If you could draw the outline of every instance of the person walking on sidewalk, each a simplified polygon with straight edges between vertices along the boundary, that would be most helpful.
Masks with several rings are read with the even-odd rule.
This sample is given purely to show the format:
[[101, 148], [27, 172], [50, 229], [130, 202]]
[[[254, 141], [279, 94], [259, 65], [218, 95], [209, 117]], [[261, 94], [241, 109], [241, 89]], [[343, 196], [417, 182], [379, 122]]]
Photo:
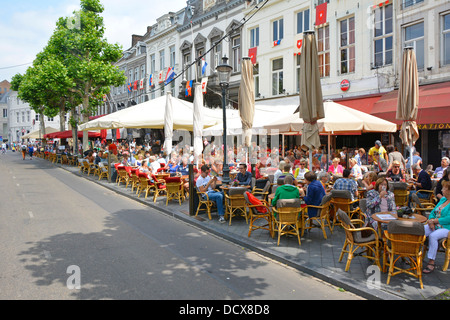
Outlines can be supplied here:
[[33, 145], [30, 144], [28, 147], [28, 151], [30, 158], [31, 161], [33, 158], [34, 149]]
[[23, 158], [24, 161], [26, 156], [27, 147], [24, 143], [21, 147], [22, 154]]

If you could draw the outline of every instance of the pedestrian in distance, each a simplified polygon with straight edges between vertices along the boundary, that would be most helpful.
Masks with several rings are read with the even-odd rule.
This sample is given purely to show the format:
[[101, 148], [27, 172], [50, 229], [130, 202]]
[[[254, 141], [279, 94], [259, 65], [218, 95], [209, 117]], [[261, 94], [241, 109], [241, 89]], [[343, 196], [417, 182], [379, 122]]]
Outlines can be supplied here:
[[27, 147], [24, 143], [21, 147], [22, 151], [23, 160], [25, 160], [26, 155]]

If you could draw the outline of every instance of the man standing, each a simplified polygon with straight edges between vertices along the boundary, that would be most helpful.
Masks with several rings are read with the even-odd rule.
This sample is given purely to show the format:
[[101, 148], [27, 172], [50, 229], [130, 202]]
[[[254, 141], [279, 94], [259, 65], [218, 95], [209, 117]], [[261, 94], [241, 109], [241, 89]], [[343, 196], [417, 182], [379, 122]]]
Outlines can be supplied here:
[[338, 190], [346, 190], [350, 191], [352, 197], [352, 201], [358, 198], [358, 186], [357, 182], [350, 178], [349, 177], [349, 176], [351, 172], [349, 169], [344, 169], [343, 172], [343, 177], [336, 180], [336, 181], [333, 186], [333, 189]]
[[369, 158], [369, 162], [373, 162], [374, 160], [373, 154], [375, 153], [375, 152], [379, 154], [380, 158], [386, 159], [384, 160], [387, 162], [388, 162], [388, 158], [387, 153], [385, 149], [382, 145], [380, 140], [376, 140], [375, 142], [375, 146], [371, 148], [370, 149], [368, 153]]
[[215, 176], [211, 178], [209, 175], [210, 168], [206, 165], [201, 166], [201, 173], [196, 182], [196, 186], [200, 192], [206, 192], [208, 196], [209, 200], [210, 200], [216, 203], [219, 217], [219, 222], [223, 223], [226, 222], [224, 218], [224, 196], [222, 192], [215, 191], [214, 188], [216, 187], [217, 177]]

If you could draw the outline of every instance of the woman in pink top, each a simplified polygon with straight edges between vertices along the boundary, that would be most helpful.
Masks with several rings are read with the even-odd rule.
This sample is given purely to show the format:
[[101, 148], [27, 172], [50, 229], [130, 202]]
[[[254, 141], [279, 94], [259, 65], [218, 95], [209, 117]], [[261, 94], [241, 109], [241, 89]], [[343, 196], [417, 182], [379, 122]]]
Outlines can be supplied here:
[[332, 164], [329, 168], [328, 172], [334, 174], [343, 174], [343, 167], [338, 163], [340, 163], [340, 159], [338, 158], [334, 158], [332, 162]]

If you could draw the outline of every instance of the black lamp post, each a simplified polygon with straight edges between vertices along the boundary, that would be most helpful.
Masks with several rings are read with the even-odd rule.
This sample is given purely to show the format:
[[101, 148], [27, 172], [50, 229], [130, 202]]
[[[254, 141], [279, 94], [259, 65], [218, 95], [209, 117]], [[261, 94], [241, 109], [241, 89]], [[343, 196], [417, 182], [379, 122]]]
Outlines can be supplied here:
[[216, 68], [218, 75], [220, 85], [222, 89], [222, 97], [223, 119], [223, 138], [224, 152], [223, 173], [223, 177], [222, 181], [225, 185], [230, 183], [229, 172], [230, 172], [227, 157], [227, 140], [226, 109], [226, 95], [229, 84], [232, 68], [228, 63], [227, 64], [228, 59], [225, 55], [222, 59], [222, 64], [218, 65]]

